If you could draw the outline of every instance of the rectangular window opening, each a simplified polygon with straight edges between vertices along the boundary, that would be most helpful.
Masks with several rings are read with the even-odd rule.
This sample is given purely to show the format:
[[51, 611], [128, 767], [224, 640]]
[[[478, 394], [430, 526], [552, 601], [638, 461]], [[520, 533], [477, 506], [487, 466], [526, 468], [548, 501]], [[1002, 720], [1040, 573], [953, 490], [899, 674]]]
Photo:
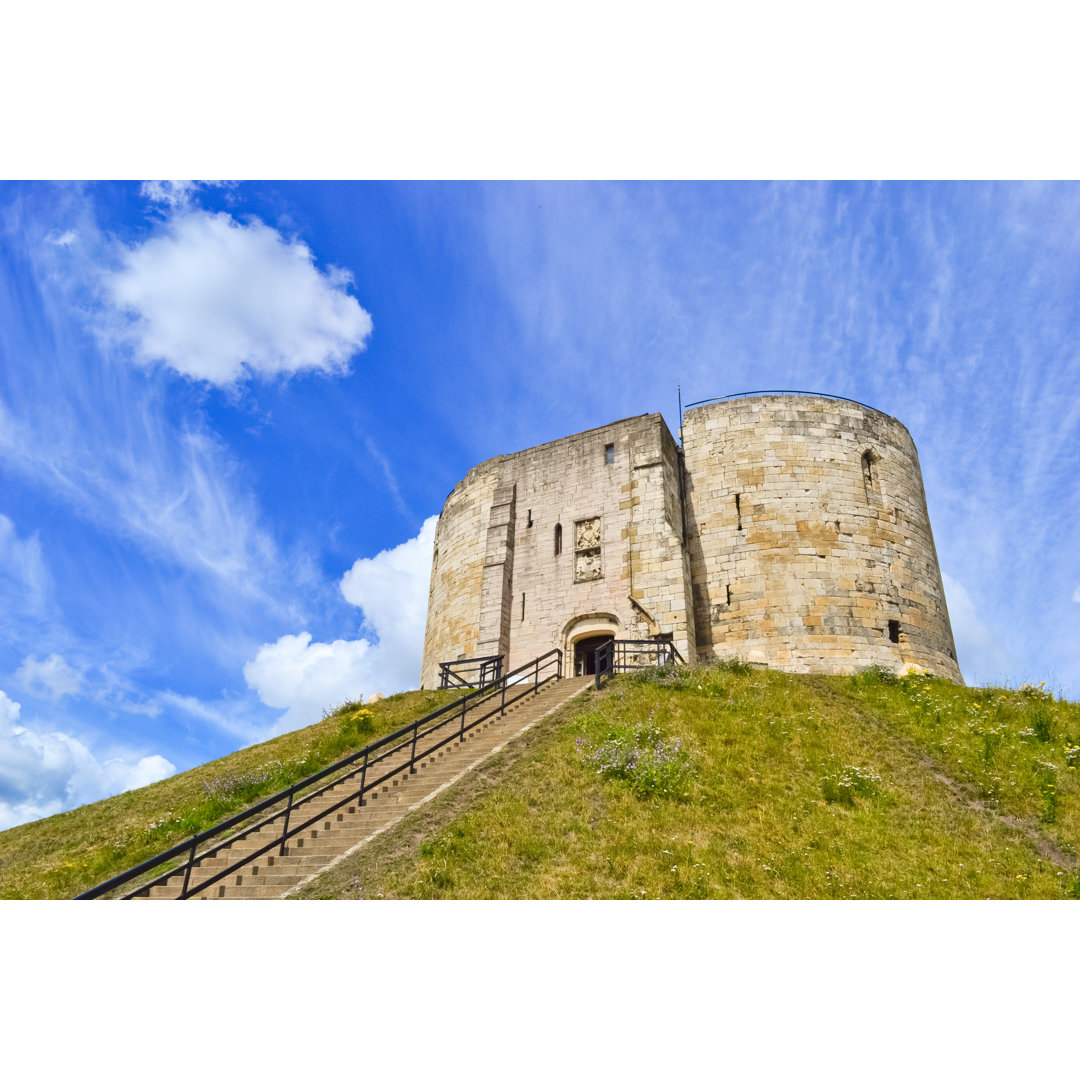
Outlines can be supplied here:
[[726, 587], [726, 602], [729, 606], [731, 603], [731, 589], [729, 583]]
[[532, 512], [530, 508], [527, 512], [527, 528], [532, 528], [533, 524]]
[[614, 463], [614, 444], [606, 444], [604, 448], [604, 458], [606, 466]]
[[888, 633], [890, 642], [899, 644], [900, 624], [898, 620], [889, 620], [888, 625]]
[[742, 530], [741, 498], [740, 494], [735, 494], [735, 505], [737, 517], [737, 530]]

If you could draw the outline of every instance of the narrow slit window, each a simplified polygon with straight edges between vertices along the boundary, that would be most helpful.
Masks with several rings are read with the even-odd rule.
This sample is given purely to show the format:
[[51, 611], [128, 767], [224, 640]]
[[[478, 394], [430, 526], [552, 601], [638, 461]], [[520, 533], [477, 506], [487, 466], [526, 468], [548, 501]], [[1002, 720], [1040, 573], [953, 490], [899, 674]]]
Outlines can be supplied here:
[[562, 529], [561, 522], [555, 525], [554, 536], [554, 554], [557, 558], [562, 552]]
[[731, 589], [729, 583], [726, 587], [726, 602], [729, 606], [731, 603]]
[[735, 494], [735, 506], [737, 518], [737, 530], [742, 530], [743, 526], [742, 522], [741, 503], [741, 498], [740, 494]]
[[862, 456], [862, 469], [864, 482], [867, 487], [871, 489], [874, 487], [874, 478], [873, 455], [871, 451], [867, 449]]
[[532, 528], [533, 524], [532, 512], [530, 508], [527, 512], [527, 528]]
[[604, 460], [606, 465], [610, 465], [614, 463], [614, 444], [606, 444], [604, 448]]
[[524, 621], [525, 615], [525, 594], [523, 591], [521, 599], [521, 621]]
[[888, 625], [888, 632], [890, 643], [899, 643], [900, 624], [898, 620], [889, 620]]

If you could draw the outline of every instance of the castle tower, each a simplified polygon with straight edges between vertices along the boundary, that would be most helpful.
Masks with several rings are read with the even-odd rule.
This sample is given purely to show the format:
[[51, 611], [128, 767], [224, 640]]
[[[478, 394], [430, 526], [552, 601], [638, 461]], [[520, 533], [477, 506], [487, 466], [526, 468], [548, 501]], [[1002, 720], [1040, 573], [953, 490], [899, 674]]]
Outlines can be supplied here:
[[915, 446], [903, 423], [855, 402], [817, 396], [767, 395], [718, 402], [687, 411], [684, 420], [687, 532], [693, 584], [695, 631], [699, 659], [736, 655], [790, 672], [846, 672], [874, 662], [898, 669], [909, 663], [961, 682]]
[[591, 649], [605, 637], [636, 640], [668, 636], [683, 657], [693, 657], [695, 644], [689, 555], [683, 543], [679, 449], [659, 413], [627, 419], [513, 454], [493, 458], [473, 468], [447, 498], [436, 530], [421, 686], [438, 686], [439, 662], [503, 654], [510, 670], [553, 648], [562, 648], [569, 671], [591, 661]]
[[438, 686], [440, 662], [501, 655], [508, 671], [555, 647], [563, 650], [565, 669], [586, 671], [596, 645], [604, 639], [669, 639], [687, 660], [737, 656], [790, 672], [844, 673], [875, 662], [897, 670], [912, 665], [961, 681], [914, 443], [901, 422], [854, 402], [820, 396], [762, 395], [706, 405], [686, 411], [681, 451], [659, 413], [635, 417], [482, 463], [470, 471], [448, 496], [436, 529], [421, 685]]

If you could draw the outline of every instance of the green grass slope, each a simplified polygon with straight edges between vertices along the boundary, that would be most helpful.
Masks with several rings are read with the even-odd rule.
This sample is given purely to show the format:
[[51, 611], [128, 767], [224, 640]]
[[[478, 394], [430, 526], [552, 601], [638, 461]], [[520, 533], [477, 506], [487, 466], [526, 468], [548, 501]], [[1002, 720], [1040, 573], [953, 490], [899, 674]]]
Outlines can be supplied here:
[[877, 669], [852, 677], [790, 676], [734, 664], [625, 675], [573, 702], [432, 803], [305, 888], [306, 897], [527, 898], [1064, 898], [1080, 895], [1076, 853], [1080, 832], [1080, 707], [1036, 690], [968, 689], [922, 675], [899, 679]]
[[243, 750], [159, 782], [63, 813], [0, 832], [0, 898], [69, 898], [219, 822], [244, 808], [341, 758], [369, 742], [456, 698], [459, 691], [417, 692], [399, 694], [367, 706], [348, 702], [314, 725]]

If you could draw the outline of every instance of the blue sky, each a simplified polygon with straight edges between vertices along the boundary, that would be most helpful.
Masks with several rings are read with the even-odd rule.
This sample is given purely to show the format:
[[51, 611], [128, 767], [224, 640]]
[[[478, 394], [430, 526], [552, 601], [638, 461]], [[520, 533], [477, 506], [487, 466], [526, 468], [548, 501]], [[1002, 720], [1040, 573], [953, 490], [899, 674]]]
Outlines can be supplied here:
[[1080, 186], [1070, 183], [162, 183], [7, 183], [0, 187], [0, 821], [3, 828], [176, 772], [307, 722], [346, 698], [417, 685], [434, 515], [466, 469], [485, 459], [627, 416], [660, 410], [677, 431], [677, 384], [685, 401], [756, 389], [813, 389], [859, 399], [903, 420], [916, 441], [962, 669], [969, 682], [1040, 681], [1080, 698], [1080, 489], [1080, 313]]

